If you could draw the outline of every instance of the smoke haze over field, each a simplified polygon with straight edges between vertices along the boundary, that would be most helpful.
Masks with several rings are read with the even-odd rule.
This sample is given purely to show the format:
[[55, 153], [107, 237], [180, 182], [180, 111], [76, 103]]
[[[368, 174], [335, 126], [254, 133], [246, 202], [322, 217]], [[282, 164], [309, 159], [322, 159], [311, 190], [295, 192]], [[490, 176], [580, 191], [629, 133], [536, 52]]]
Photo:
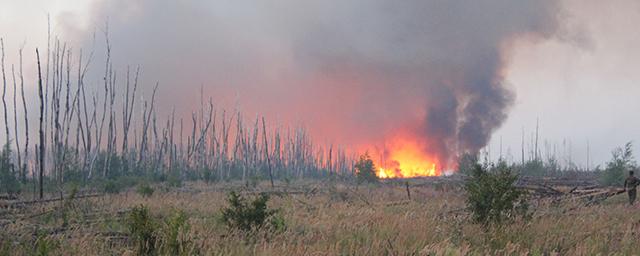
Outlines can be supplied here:
[[[262, 114], [282, 124], [304, 124], [319, 142], [364, 146], [380, 143], [393, 134], [400, 133], [421, 139], [426, 151], [448, 163], [458, 152], [476, 152], [486, 146], [507, 118], [512, 106], [524, 97], [518, 82], [529, 80], [509, 77], [518, 69], [509, 69], [513, 56], [521, 56], [515, 46], [533, 47], [546, 42], [570, 41], [569, 45], [585, 44], [573, 27], [566, 25], [568, 9], [580, 3], [545, 0], [509, 1], [496, 0], [476, 1], [408, 1], [394, 2], [378, 0], [318, 1], [313, 2], [289, 0], [265, 1], [114, 1], [95, 1], [87, 5], [84, 12], [72, 11], [53, 16], [54, 30], [60, 31], [64, 39], [84, 49], [96, 48], [93, 82], [100, 82], [104, 55], [103, 31], [107, 20], [114, 65], [122, 73], [128, 64], [142, 66], [142, 82], [149, 90], [156, 81], [160, 81], [159, 110], [166, 115], [175, 106], [183, 116], [199, 106], [200, 87], [219, 107], [236, 108], [251, 114]], [[508, 142], [519, 145], [521, 123], [510, 125]], [[533, 119], [540, 113], [526, 113]], [[537, 84], [522, 90], [535, 90]], [[533, 72], [537, 66], [522, 72]]]
[[[387, 1], [372, 1], [306, 2], [281, 0], [268, 2], [209, 1], [205, 2], [143, 1], [105, 1], [93, 5], [95, 23], [108, 17], [108, 29], [116, 63], [142, 63], [145, 80], [161, 81], [163, 94], [158, 101], [162, 103], [186, 104], [202, 84], [206, 95], [213, 95], [217, 102], [232, 99], [245, 111], [279, 117], [285, 123], [299, 121], [308, 126], [314, 135], [339, 143], [359, 144], [377, 142], [400, 129], [416, 138], [424, 138], [424, 150], [448, 163], [458, 151], [476, 152], [487, 144], [492, 134], [504, 121], [514, 98], [502, 75], [511, 41], [518, 37], [545, 38], [555, 35], [560, 7], [556, 1], [507, 1], [495, 0], [470, 3], [466, 1], [404, 1], [392, 4]], [[91, 39], [91, 35], [80, 33], [78, 38]], [[84, 48], [90, 48], [93, 41], [84, 42]]]

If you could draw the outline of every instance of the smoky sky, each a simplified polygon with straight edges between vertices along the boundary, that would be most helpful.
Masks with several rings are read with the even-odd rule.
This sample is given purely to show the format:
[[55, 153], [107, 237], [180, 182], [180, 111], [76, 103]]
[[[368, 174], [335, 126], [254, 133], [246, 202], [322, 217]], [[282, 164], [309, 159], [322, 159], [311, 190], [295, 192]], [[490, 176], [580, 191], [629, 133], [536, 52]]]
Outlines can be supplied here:
[[[95, 49], [95, 63], [104, 61], [104, 33], [108, 31], [114, 65], [121, 73], [126, 65], [141, 66], [142, 74], [141, 81], [148, 90], [156, 81], [160, 83], [159, 111], [167, 113], [174, 108], [185, 114], [198, 107], [200, 97], [211, 97], [218, 106], [240, 109], [250, 114], [265, 115], [276, 122], [305, 124], [318, 141], [356, 145], [376, 143], [400, 129], [424, 141], [424, 150], [450, 163], [457, 153], [478, 151], [488, 143], [493, 132], [500, 127], [507, 117], [515, 95], [504, 80], [503, 73], [509, 57], [510, 43], [517, 39], [544, 39], [556, 36], [562, 11], [556, 0], [489, 0], [477, 1], [443, 0], [421, 1], [414, 0], [396, 1], [370, 0], [318, 1], [281, 0], [271, 1], [190, 1], [114, 0], [96, 2], [91, 9], [91, 24], [95, 24], [95, 29], [78, 30], [72, 23], [64, 24], [84, 49]], [[92, 72], [100, 73], [98, 66]]]

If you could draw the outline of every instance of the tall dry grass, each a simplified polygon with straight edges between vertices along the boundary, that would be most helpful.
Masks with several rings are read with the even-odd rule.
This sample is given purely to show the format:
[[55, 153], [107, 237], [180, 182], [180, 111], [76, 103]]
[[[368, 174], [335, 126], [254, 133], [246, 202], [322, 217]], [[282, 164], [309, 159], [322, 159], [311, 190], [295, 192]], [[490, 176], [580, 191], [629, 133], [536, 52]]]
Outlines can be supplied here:
[[[133, 244], [127, 236], [124, 221], [128, 209], [141, 204], [147, 206], [154, 217], [161, 219], [172, 214], [178, 209], [185, 211], [189, 218], [190, 230], [185, 236], [190, 242], [190, 254], [215, 255], [485, 255], [606, 255], [610, 254], [633, 255], [640, 254], [639, 238], [640, 208], [626, 206], [625, 195], [614, 197], [597, 206], [585, 206], [580, 202], [569, 201], [536, 203], [536, 211], [531, 221], [519, 221], [510, 225], [483, 230], [482, 226], [471, 223], [464, 209], [464, 198], [456, 188], [411, 187], [412, 199], [408, 201], [404, 187], [391, 185], [361, 186], [309, 182], [289, 186], [287, 191], [308, 191], [306, 195], [302, 192], [272, 196], [268, 206], [280, 209], [286, 221], [286, 230], [279, 232], [264, 231], [249, 237], [229, 230], [219, 221], [220, 209], [226, 206], [224, 191], [233, 188], [250, 197], [252, 190], [243, 190], [240, 184], [232, 184], [208, 186], [202, 183], [190, 184], [184, 189], [157, 188], [151, 197], [143, 197], [132, 191], [115, 195], [89, 199], [75, 200], [64, 209], [64, 204], [59, 202], [5, 214], [0, 233], [4, 250], [12, 255], [27, 255], [33, 253], [34, 233], [47, 233], [39, 237], [53, 244], [52, 255], [133, 255]], [[266, 189], [270, 185], [260, 184]]]

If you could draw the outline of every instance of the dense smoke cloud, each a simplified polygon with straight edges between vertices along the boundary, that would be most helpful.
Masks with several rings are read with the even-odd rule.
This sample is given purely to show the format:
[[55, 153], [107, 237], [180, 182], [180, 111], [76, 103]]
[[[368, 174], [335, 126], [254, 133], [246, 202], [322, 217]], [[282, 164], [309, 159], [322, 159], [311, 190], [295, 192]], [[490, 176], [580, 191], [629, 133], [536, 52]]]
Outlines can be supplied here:
[[[505, 120], [514, 95], [505, 84], [502, 73], [508, 59], [509, 45], [517, 38], [548, 38], [556, 33], [560, 8], [556, 0], [529, 0], [517, 1], [495, 0], [473, 1], [449, 0], [415, 0], [395, 1], [373, 0], [321, 1], [279, 0], [273, 1], [200, 1], [113, 0], [98, 2], [93, 8], [93, 21], [100, 29], [108, 19], [110, 37], [116, 66], [141, 64], [143, 71], [143, 81], [149, 84], [160, 80], [162, 94], [158, 97], [161, 111], [169, 111], [174, 106], [179, 106], [178, 111], [188, 111], [199, 104], [194, 99], [202, 86], [218, 105], [238, 107], [250, 113], [264, 114], [283, 123], [303, 122], [320, 141], [358, 145], [375, 143], [400, 130], [424, 140], [425, 151], [450, 164], [458, 152], [476, 152], [487, 144], [492, 134]], [[83, 48], [91, 48], [91, 30], [76, 36], [86, 39]]]

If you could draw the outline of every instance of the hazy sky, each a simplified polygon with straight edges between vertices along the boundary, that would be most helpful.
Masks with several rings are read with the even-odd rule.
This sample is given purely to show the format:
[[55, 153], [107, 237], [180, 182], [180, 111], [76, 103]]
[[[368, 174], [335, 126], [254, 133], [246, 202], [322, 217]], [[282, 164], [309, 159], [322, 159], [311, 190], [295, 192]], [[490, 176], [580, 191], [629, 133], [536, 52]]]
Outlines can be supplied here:
[[[362, 131], [360, 124], [381, 123], [365, 132], [364, 140], [392, 130], [410, 116], [423, 113], [400, 113], [407, 109], [424, 108], [422, 101], [434, 100], [413, 87], [414, 82], [423, 78], [408, 69], [438, 66], [411, 55], [423, 54], [433, 59], [457, 59], [451, 53], [455, 48], [438, 50], [455, 42], [440, 42], [422, 38], [410, 28], [398, 28], [417, 20], [436, 22], [450, 20], [440, 17], [428, 18], [420, 17], [420, 11], [397, 14], [395, 9], [360, 8], [368, 1], [349, 0], [334, 5], [311, 2], [306, 5], [296, 1], [279, 0], [273, 5], [257, 1], [238, 2], [221, 0], [206, 4], [183, 1], [173, 5], [166, 1], [0, 0], [0, 36], [5, 39], [8, 63], [16, 63], [16, 50], [25, 42], [25, 60], [33, 59], [35, 46], [46, 47], [47, 13], [51, 16], [52, 30], [75, 48], [92, 48], [94, 30], [99, 47], [102, 43], [102, 34], [108, 17], [116, 67], [122, 69], [129, 65], [142, 65], [144, 86], [151, 87], [157, 79], [161, 85], [161, 111], [169, 111], [173, 106], [186, 113], [198, 105], [194, 100], [202, 86], [218, 105], [242, 108], [284, 122], [298, 122], [307, 124], [312, 133], [322, 134], [328, 142], [344, 143]], [[496, 47], [507, 52], [500, 54], [500, 72], [505, 86], [514, 92], [515, 97], [502, 126], [494, 132], [489, 144], [492, 158], [498, 156], [501, 140], [503, 152], [519, 160], [523, 128], [529, 145], [538, 118], [540, 129], [540, 149], [553, 151], [582, 165], [586, 164], [587, 146], [589, 141], [592, 166], [609, 159], [611, 149], [631, 140], [640, 144], [640, 34], [636, 32], [640, 19], [640, 1], [626, 0], [596, 1], [563, 0], [554, 5], [552, 1], [534, 1], [530, 4], [507, 4], [500, 1], [480, 1], [467, 8], [449, 4], [440, 4], [459, 10], [478, 9], [491, 15], [485, 23], [496, 25], [478, 30], [463, 25], [444, 31], [430, 31], [447, 39], [469, 35], [481, 45], [493, 43], [494, 38], [515, 36]], [[517, 15], [529, 15], [527, 20], [513, 26], [525, 32], [521, 34], [502, 29], [504, 21], [520, 21]], [[398, 46], [401, 50], [390, 50], [384, 39], [407, 39]], [[423, 10], [430, 15], [446, 14], [446, 10]], [[34, 74], [34, 67], [26, 60], [25, 73]], [[373, 111], [378, 114], [368, 117], [352, 114]], [[364, 82], [373, 92], [362, 97]], [[461, 62], [475, 57], [461, 53]], [[399, 91], [386, 86], [398, 81]], [[377, 20], [397, 20], [399, 24], [383, 23]], [[436, 0], [422, 7], [439, 6]], [[287, 101], [272, 95], [289, 95]], [[553, 8], [551, 10], [527, 11], [536, 8]], [[436, 46], [426, 47], [419, 44], [431, 42]], [[367, 31], [371, 23], [379, 30]], [[364, 101], [380, 101], [378, 106]], [[529, 37], [531, 30], [540, 35]], [[96, 52], [98, 64], [102, 52]], [[441, 70], [428, 75], [442, 75]], [[380, 7], [385, 1], [374, 1]], [[340, 120], [340, 125], [331, 125], [336, 120]], [[293, 90], [292, 83], [301, 84]], [[343, 27], [332, 25], [355, 24]], [[506, 7], [495, 11], [495, 6]]]
[[517, 99], [506, 123], [494, 136], [491, 150], [497, 154], [501, 135], [504, 144], [510, 146], [515, 156], [519, 156], [522, 127], [528, 134], [535, 130], [536, 117], [540, 118], [540, 137], [550, 141], [551, 147], [556, 143], [558, 153], [563, 151], [562, 143], [565, 139], [572, 143], [573, 159], [579, 164], [586, 164], [586, 146], [589, 141], [592, 160], [594, 164], [601, 163], [610, 157], [611, 148], [622, 145], [628, 141], [634, 141], [637, 153], [640, 140], [640, 36], [635, 27], [640, 23], [640, 1], [575, 1], [563, 1], [571, 15], [568, 22], [581, 27], [582, 35], [576, 38], [581, 44], [569, 44], [556, 40], [551, 40], [517, 46], [507, 73], [507, 78], [516, 89]]

